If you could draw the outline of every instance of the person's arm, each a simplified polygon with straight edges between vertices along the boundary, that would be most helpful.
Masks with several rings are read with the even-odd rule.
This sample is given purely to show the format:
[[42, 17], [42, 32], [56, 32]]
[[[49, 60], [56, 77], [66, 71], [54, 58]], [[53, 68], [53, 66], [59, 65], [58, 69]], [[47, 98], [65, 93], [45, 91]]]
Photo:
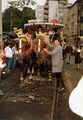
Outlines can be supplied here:
[[54, 49], [55, 47], [55, 45], [51, 44], [48, 38], [48, 41], [46, 38], [44, 41], [47, 46], [51, 49]]
[[58, 51], [58, 49], [56, 48], [51, 51], [46, 50], [48, 49], [44, 49], [44, 50], [47, 54], [52, 55], [56, 54]]
[[49, 48], [53, 50], [55, 47], [55, 45], [51, 44], [49, 38], [47, 36], [42, 34], [41, 36], [40, 34], [40, 39], [44, 41], [44, 42]]

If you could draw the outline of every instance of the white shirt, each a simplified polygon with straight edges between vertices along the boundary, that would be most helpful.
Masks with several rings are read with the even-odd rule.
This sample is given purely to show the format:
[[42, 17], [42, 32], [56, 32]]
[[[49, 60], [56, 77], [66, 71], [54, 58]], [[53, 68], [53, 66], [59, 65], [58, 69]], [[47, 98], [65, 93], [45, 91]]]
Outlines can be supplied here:
[[8, 45], [4, 50], [5, 56], [8, 58], [12, 58], [13, 55], [12, 50]]

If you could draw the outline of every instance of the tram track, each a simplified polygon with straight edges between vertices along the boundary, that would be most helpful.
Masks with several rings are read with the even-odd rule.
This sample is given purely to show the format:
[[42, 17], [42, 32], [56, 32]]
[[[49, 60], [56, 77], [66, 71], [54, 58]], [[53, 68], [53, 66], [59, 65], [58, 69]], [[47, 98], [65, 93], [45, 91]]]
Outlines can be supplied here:
[[0, 100], [0, 104], [2, 102], [6, 102], [4, 101], [12, 95], [12, 91], [13, 93], [19, 85], [20, 84], [16, 84], [12, 89], [8, 90], [9, 91], [5, 94], [4, 95]]
[[[57, 90], [55, 93], [54, 91], [53, 100], [52, 107], [50, 120], [56, 120], [60, 119], [60, 115], [59, 117], [61, 111], [62, 111], [63, 108], [61, 107], [63, 106], [62, 103], [62, 93], [59, 93]], [[61, 114], [62, 117], [62, 112]], [[64, 111], [64, 110], [63, 109], [63, 111]]]
[[57, 94], [58, 96], [57, 85], [55, 80], [54, 87], [53, 100], [52, 105], [51, 116], [50, 120], [54, 120], [54, 114], [56, 117], [57, 119], [57, 111], [58, 99], [56, 98], [58, 98]]
[[[55, 83], [55, 87], [53, 91], [52, 90], [53, 94], [52, 92], [53, 97], [51, 106], [50, 115], [50, 119], [48, 120], [57, 120], [58, 118], [58, 105], [60, 100], [59, 96], [60, 98], [60, 95], [58, 91], [57, 90], [56, 84]], [[10, 97], [11, 97], [14, 92], [15, 90], [16, 92], [16, 90], [19, 86], [18, 82], [17, 84], [15, 84], [11, 87], [13, 88], [8, 89], [8, 91], [4, 94], [0, 100], [0, 103], [4, 102]], [[41, 82], [42, 82], [42, 81], [41, 80]], [[44, 82], [44, 81], [43, 80], [43, 82]], [[61, 94], [62, 94], [62, 93], [61, 92]]]

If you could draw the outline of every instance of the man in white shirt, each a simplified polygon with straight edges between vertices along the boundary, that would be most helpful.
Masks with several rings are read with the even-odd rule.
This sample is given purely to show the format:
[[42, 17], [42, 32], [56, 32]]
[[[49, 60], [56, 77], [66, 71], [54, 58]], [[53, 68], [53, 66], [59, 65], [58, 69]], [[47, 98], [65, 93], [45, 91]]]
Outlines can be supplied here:
[[6, 59], [6, 67], [8, 70], [9, 71], [10, 71], [12, 62], [12, 59], [13, 55], [12, 50], [9, 43], [7, 43], [7, 45], [4, 50], [5, 55]]

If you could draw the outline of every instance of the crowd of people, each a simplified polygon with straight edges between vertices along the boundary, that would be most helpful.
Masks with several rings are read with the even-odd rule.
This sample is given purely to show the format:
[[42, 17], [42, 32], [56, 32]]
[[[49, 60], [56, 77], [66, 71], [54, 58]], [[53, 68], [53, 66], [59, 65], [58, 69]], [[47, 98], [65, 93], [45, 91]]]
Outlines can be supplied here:
[[12, 70], [10, 69], [14, 69], [16, 65], [16, 61], [18, 52], [17, 50], [16, 43], [13, 41], [9, 41], [7, 40], [4, 44], [4, 53], [5, 59], [4, 57], [6, 64], [6, 70], [5, 68], [6, 72], [8, 72]]

